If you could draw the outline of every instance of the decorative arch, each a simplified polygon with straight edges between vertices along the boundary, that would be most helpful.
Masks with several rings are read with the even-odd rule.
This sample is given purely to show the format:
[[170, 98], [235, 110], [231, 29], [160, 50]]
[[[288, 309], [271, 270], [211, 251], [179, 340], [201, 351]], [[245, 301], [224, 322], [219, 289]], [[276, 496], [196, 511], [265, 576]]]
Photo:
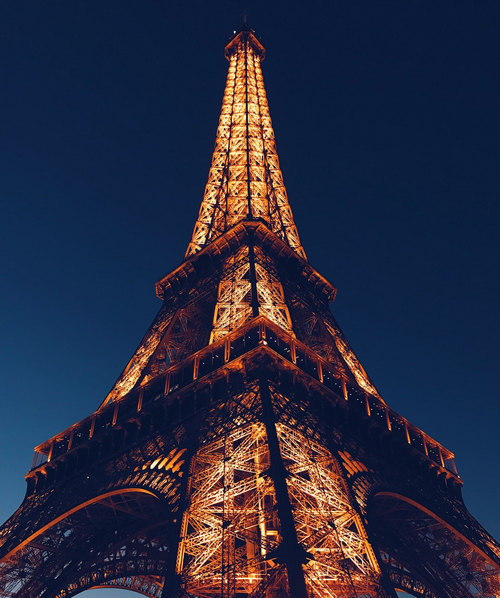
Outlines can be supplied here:
[[383, 564], [395, 588], [421, 598], [496, 598], [500, 589], [499, 566], [482, 547], [476, 545], [448, 522], [425, 506], [406, 496], [391, 491], [384, 491], [373, 494], [368, 503], [368, 520], [374, 543]]
[[104, 500], [118, 495], [122, 495], [130, 493], [143, 493], [158, 498], [155, 494], [148, 490], [143, 488], [125, 488], [107, 492], [96, 496], [81, 503], [71, 509], [66, 511], [43, 526], [38, 529], [3, 557], [6, 560], [10, 560], [16, 552], [33, 542], [37, 537], [42, 535], [52, 528], [72, 515], [94, 504], [99, 503]]
[[[122, 488], [103, 493], [85, 501], [59, 515], [30, 535], [12, 550], [3, 561], [2, 580], [11, 577], [16, 598], [68, 598], [99, 585], [106, 587], [124, 587], [154, 598], [160, 596], [168, 555], [167, 541], [171, 515], [168, 505], [152, 491], [142, 488]], [[26, 581], [19, 587], [19, 579]]]

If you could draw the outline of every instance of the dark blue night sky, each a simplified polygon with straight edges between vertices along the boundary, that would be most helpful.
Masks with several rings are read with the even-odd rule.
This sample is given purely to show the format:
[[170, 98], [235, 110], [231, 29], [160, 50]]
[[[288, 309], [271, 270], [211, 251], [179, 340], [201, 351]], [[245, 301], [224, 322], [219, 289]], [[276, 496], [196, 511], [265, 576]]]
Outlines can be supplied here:
[[[195, 220], [209, 167], [227, 69], [222, 49], [245, 12], [268, 50], [263, 70], [285, 181], [301, 238], [311, 263], [340, 289], [332, 311], [386, 402], [454, 452], [470, 511], [493, 535], [499, 535], [498, 504], [498, 298], [495, 208], [499, 187], [499, 55], [500, 5], [496, 0], [468, 1], [353, 0], [303, 3], [55, 0], [21, 1], [0, 3], [1, 84], [0, 105], [2, 290], [1, 294], [3, 383], [0, 428], [0, 520], [5, 520], [21, 502], [33, 447], [97, 409], [160, 307], [153, 288], [154, 282], [181, 262]], [[89, 597], [117, 597], [124, 592], [97, 590]]]

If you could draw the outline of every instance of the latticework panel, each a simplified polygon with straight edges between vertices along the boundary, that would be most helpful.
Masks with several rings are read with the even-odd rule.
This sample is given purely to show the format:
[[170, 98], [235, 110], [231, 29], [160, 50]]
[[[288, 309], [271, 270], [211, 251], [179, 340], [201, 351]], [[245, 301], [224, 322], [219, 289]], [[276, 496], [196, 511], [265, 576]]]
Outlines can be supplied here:
[[299, 298], [295, 296], [290, 299], [290, 308], [294, 331], [298, 339], [335, 367], [338, 372], [342, 372], [344, 379], [349, 379], [349, 372], [331, 334], [326, 327], [324, 320], [320, 312], [316, 312]]
[[382, 494], [373, 499], [371, 518], [373, 530], [378, 544], [383, 550], [384, 560], [394, 585], [426, 597], [437, 595], [444, 598], [494, 598], [500, 595], [500, 571], [497, 565], [476, 547], [443, 521], [401, 497]]
[[139, 384], [143, 386], [155, 378], [164, 374], [169, 367], [197, 351], [208, 343], [212, 323], [211, 314], [214, 303], [213, 297], [214, 293], [210, 293], [208, 297], [202, 295], [198, 297], [196, 301], [192, 301], [185, 306], [178, 309], [165, 331], [161, 340], [147, 362], [139, 379]]
[[238, 251], [225, 265], [224, 271], [218, 289], [218, 296], [214, 314], [213, 327], [210, 340], [212, 343], [252, 318], [252, 286], [250, 280], [250, 269], [249, 250], [248, 246], [243, 246]]
[[289, 473], [288, 484], [299, 541], [311, 557], [305, 566], [306, 579], [314, 596], [336, 598], [340, 596], [378, 596], [378, 585], [379, 570], [375, 556], [366, 536], [360, 517], [351, 504], [346, 484], [339, 467], [327, 449], [319, 443], [299, 433], [296, 429], [283, 425], [278, 425], [278, 432], [283, 459]]
[[[278, 546], [279, 524], [274, 508], [275, 502], [272, 482], [263, 474], [270, 465], [264, 426], [260, 423], [235, 429], [223, 437], [200, 448], [193, 461], [189, 489], [190, 494], [189, 507], [184, 519], [183, 532], [179, 554], [179, 569], [185, 581], [186, 590], [197, 596], [209, 597], [251, 595], [261, 586], [269, 586], [273, 568], [268, 556]], [[280, 583], [282, 573], [274, 581]]]
[[[212, 434], [199, 448], [192, 460], [188, 489], [188, 508], [184, 515], [177, 566], [185, 589], [190, 595], [207, 598], [245, 596], [285, 596], [286, 572], [282, 533], [274, 477], [280, 469], [271, 459], [267, 431], [268, 423], [261, 422], [262, 414], [258, 408], [259, 396], [255, 389], [231, 401], [234, 413], [229, 403], [211, 420]], [[277, 432], [298, 540], [307, 556], [303, 571], [310, 596], [338, 598], [360, 596], [371, 598], [384, 595], [379, 585], [380, 572], [359, 515], [353, 506], [342, 473], [328, 449], [285, 424], [276, 424]]]
[[288, 331], [292, 330], [291, 320], [288, 308], [285, 302], [283, 287], [280, 281], [272, 260], [264, 254], [261, 248], [255, 246], [255, 264], [257, 296], [259, 308], [259, 315], [264, 315], [283, 329]]
[[331, 315], [329, 313], [325, 318], [324, 322], [328, 331], [331, 335], [339, 352], [348, 366], [355, 378], [359, 386], [366, 392], [376, 397], [381, 398], [377, 390], [369, 378], [340, 329]]
[[[253, 248], [252, 256], [249, 246], [242, 246], [238, 251], [225, 265], [223, 274], [218, 289], [218, 296], [214, 314], [213, 326], [210, 341], [214, 342], [245, 323], [255, 315], [253, 305], [258, 309], [258, 314], [265, 316], [285, 330], [291, 331], [291, 322], [289, 312], [285, 300], [283, 289], [270, 259], [266, 257], [258, 247]], [[253, 292], [257, 296], [254, 302]], [[254, 269], [252, 274], [252, 264]], [[252, 275], [254, 280], [252, 285]]]
[[67, 598], [95, 585], [131, 572], [160, 574], [165, 569], [168, 547], [164, 539], [167, 535], [164, 506], [155, 496], [138, 490], [109, 493], [58, 518], [52, 523], [31, 535], [25, 544], [5, 557], [0, 565], [0, 595], [23, 598]]
[[133, 388], [139, 379], [147, 365], [150, 358], [156, 350], [165, 332], [173, 319], [175, 312], [175, 306], [163, 305], [132, 357], [103, 403], [101, 407], [112, 401], [117, 400], [122, 397]]
[[186, 256], [191, 256], [242, 219], [263, 218], [275, 233], [305, 258], [289, 203], [279, 163], [272, 124], [261, 69], [261, 46], [250, 32], [244, 31], [238, 35], [228, 47], [226, 53], [230, 62], [213, 156], [203, 200]]
[[173, 526], [172, 519], [177, 517], [186, 449], [179, 447], [177, 441], [183, 434], [177, 427], [168, 434], [152, 436], [118, 454], [113, 454], [113, 448], [96, 431], [95, 442], [89, 444], [79, 463], [72, 459], [66, 461], [65, 470], [60, 463], [58, 481], [52, 475], [25, 499], [21, 507], [0, 530], [0, 596], [25, 598], [67, 598], [95, 585], [107, 583], [120, 578], [162, 576], [166, 570]]

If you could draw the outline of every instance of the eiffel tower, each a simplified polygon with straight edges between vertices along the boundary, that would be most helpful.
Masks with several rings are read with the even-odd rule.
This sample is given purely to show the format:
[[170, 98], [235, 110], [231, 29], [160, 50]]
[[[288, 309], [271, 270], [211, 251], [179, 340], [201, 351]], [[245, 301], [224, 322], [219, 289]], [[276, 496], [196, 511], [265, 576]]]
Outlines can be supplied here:
[[247, 25], [224, 48], [229, 67], [211, 166], [199, 214], [183, 263], [155, 285], [162, 307], [124, 370], [101, 406], [91, 415], [38, 446], [22, 504], [0, 530], [0, 595], [6, 598], [68, 598], [90, 588], [125, 588], [150, 597], [244, 598], [395, 598], [399, 590], [423, 598], [492, 598], [499, 595], [498, 546], [465, 508], [452, 452], [390, 408], [373, 385], [330, 312], [337, 290], [309, 264], [296, 228], [281, 173], [261, 69], [266, 50]]

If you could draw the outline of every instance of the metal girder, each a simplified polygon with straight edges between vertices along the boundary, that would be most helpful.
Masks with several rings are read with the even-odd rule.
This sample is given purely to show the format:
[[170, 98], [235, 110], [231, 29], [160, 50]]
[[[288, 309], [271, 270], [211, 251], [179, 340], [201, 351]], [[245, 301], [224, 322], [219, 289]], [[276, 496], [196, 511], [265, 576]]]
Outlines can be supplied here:
[[[118, 564], [132, 558], [139, 548], [143, 557], [154, 562], [161, 558], [161, 543], [158, 528], [162, 526], [160, 501], [152, 495], [141, 492], [124, 491], [111, 493], [70, 511], [41, 530], [0, 563], [0, 592], [21, 598], [65, 597], [71, 595], [73, 589], [86, 587], [101, 576], [113, 575]], [[147, 555], [152, 541], [154, 546], [152, 553]], [[90, 570], [94, 572], [89, 578], [86, 572]]]
[[213, 325], [210, 342], [216, 341], [247, 322], [256, 315], [261, 314], [285, 330], [292, 331], [292, 323], [284, 295], [283, 288], [271, 258], [265, 255], [259, 247], [255, 247], [251, 244], [241, 246], [231, 258], [226, 261], [221, 279], [218, 286], [218, 297], [214, 312]]
[[372, 526], [376, 543], [380, 546], [385, 564], [391, 578], [396, 586], [427, 598], [441, 597], [450, 598], [494, 598], [500, 594], [500, 572], [497, 564], [487, 557], [475, 546], [464, 538], [455, 530], [437, 517], [401, 498], [384, 494], [373, 497], [371, 512]]

